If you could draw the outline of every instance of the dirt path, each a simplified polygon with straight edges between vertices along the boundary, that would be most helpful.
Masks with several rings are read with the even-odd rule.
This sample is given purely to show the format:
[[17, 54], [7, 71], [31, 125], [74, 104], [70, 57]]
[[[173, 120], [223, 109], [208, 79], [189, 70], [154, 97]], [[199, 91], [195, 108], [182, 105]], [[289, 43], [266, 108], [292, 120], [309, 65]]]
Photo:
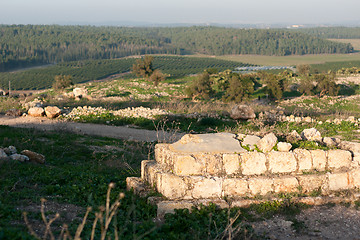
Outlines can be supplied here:
[[178, 140], [183, 134], [167, 132], [163, 131], [156, 131], [140, 129], [133, 128], [125, 126], [115, 126], [99, 124], [81, 123], [71, 122], [56, 120], [52, 120], [44, 117], [38, 118], [28, 116], [22, 117], [11, 117], [3, 115], [0, 115], [0, 125], [5, 125], [13, 127], [24, 128], [32, 128], [40, 130], [49, 131], [65, 131], [80, 134], [97, 136], [114, 138], [128, 140], [141, 141], [152, 142], [156, 141], [167, 142], [172, 142]]

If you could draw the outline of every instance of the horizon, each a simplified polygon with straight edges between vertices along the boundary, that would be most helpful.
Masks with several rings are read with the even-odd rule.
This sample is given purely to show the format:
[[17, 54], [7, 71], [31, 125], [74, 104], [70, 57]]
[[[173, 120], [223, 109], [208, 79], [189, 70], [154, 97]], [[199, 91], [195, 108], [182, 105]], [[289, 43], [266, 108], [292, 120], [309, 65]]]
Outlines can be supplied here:
[[170, 2], [163, 0], [155, 0], [151, 2], [140, 0], [127, 1], [105, 0], [100, 2], [93, 0], [67, 0], [59, 1], [31, 0], [3, 0], [0, 5], [3, 12], [0, 17], [0, 24], [41, 24], [50, 25], [54, 24], [65, 25], [91, 25], [108, 26], [121, 25], [125, 26], [172, 25], [259, 25], [269, 26], [280, 25], [286, 26], [291, 25], [315, 25], [360, 26], [360, 16], [357, 11], [360, 7], [360, 1], [350, 0], [337, 1], [339, 0], [318, 1], [304, 0], [300, 2], [290, 2], [283, 0], [277, 0], [270, 2], [263, 0], [243, 3], [232, 0], [225, 0], [220, 2], [213, 0], [198, 0], [194, 1], [186, 0], [179, 2]]

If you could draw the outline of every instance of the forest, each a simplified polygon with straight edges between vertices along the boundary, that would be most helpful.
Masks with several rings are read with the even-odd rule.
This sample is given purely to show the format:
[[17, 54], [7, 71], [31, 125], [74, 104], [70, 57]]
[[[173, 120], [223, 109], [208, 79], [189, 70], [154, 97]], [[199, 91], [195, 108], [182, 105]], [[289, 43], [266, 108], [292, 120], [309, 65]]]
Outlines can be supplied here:
[[205, 54], [210, 55], [243, 54], [276, 55], [280, 56], [296, 54], [300, 55], [307, 54], [334, 53], [349, 53], [353, 51], [351, 44], [333, 42], [319, 37], [304, 33], [286, 30], [250, 29], [239, 29], [216, 27], [202, 27], [148, 28], [114, 27], [72, 26], [46, 25], [0, 25], [0, 72], [28, 66], [88, 59], [111, 59], [134, 55], [155, 54]]
[[323, 38], [344, 39], [360, 39], [360, 27], [320, 27], [316, 28], [305, 28], [297, 30], [296, 31], [311, 35], [317, 37]]

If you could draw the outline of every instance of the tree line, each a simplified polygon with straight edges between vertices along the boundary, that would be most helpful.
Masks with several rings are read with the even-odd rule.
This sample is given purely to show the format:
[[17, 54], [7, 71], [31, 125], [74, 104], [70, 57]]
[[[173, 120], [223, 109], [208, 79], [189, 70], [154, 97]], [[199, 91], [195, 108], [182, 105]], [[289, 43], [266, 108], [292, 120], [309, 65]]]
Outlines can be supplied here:
[[36, 25], [0, 25], [0, 71], [4, 71], [34, 65], [91, 59], [111, 59], [134, 55], [157, 54], [175, 54], [179, 55], [199, 53], [213, 55], [236, 54], [283, 55], [300, 54], [343, 53], [353, 52], [353, 47], [349, 44], [333, 42], [304, 33], [285, 30], [245, 29], [236, 29], [217, 27], [192, 27], [156, 28], [106, 27], [82, 26]]
[[316, 28], [305, 28], [297, 30], [294, 31], [296, 31], [312, 35], [316, 37], [324, 38], [343, 39], [359, 39], [360, 37], [360, 27], [320, 27]]

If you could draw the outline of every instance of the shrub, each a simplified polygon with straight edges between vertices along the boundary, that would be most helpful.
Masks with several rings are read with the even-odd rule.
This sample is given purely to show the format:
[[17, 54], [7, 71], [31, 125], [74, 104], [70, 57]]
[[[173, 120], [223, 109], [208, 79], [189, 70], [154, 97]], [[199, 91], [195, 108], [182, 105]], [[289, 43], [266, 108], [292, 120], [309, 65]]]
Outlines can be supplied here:
[[55, 79], [54, 83], [53, 84], [53, 88], [56, 89], [63, 89], [68, 87], [72, 85], [73, 85], [72, 80], [72, 76], [70, 75], [56, 75], [54, 79]]
[[237, 103], [242, 102], [247, 99], [248, 99], [250, 95], [254, 92], [254, 79], [253, 77], [249, 75], [245, 75], [241, 76], [238, 74], [234, 74], [231, 78], [229, 82], [229, 85], [223, 98], [223, 100], [227, 102], [229, 101], [233, 101]]
[[198, 98], [209, 99], [213, 94], [213, 90], [212, 90], [210, 77], [208, 73], [204, 72], [203, 74], [199, 75], [199, 76], [185, 91], [185, 92], [188, 96], [194, 98], [192, 99]]
[[154, 83], [154, 84], [156, 87], [159, 83], [160, 82], [165, 80], [165, 75], [159, 70], [155, 70], [151, 75], [149, 79], [150, 81]]

